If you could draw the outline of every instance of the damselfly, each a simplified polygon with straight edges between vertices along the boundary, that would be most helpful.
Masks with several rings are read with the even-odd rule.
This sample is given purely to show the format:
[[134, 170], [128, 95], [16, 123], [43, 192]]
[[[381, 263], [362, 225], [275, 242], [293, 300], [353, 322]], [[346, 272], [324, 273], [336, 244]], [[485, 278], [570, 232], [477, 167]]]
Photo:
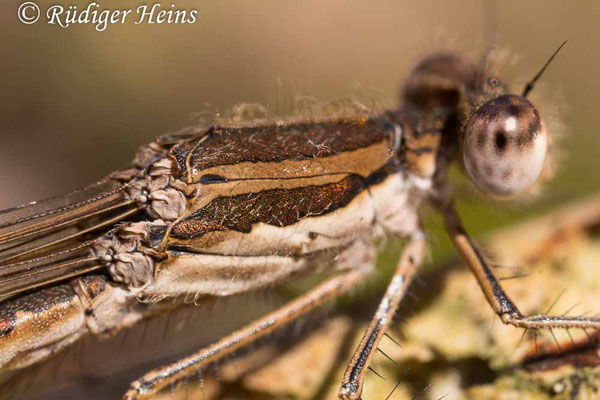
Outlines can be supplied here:
[[164, 136], [138, 150], [131, 170], [116, 172], [96, 184], [70, 194], [8, 210], [0, 214], [0, 367], [5, 370], [24, 368], [59, 352], [85, 335], [117, 332], [154, 315], [170, 311], [179, 304], [165, 299], [204, 296], [229, 296], [292, 280], [299, 274], [327, 270], [335, 275], [289, 303], [183, 359], [151, 371], [133, 383], [124, 398], [147, 399], [166, 386], [207, 367], [358, 285], [373, 268], [375, 240], [385, 237], [409, 238], [392, 280], [345, 374], [339, 393], [340, 399], [360, 399], [366, 369], [423, 257], [425, 238], [417, 211], [428, 204], [443, 214], [449, 235], [472, 270], [489, 303], [504, 323], [528, 329], [600, 327], [600, 319], [583, 317], [523, 316], [506, 294], [482, 254], [466, 232], [454, 207], [447, 172], [451, 162], [461, 163], [474, 186], [488, 195], [504, 198], [523, 193], [546, 175], [549, 133], [542, 118], [527, 96], [539, 74], [520, 95], [510, 94], [506, 85], [487, 69], [456, 53], [439, 53], [419, 63], [404, 86], [401, 104], [395, 109], [361, 116], [281, 121], [244, 126], [215, 125], [194, 133]]

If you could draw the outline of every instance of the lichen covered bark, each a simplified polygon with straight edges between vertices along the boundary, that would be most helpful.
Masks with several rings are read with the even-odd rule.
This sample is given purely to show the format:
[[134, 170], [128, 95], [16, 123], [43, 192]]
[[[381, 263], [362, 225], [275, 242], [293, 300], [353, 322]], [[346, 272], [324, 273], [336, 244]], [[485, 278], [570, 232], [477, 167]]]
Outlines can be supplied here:
[[[407, 299], [398, 319], [398, 324], [383, 341], [372, 365], [379, 375], [368, 372], [363, 399], [440, 399], [537, 399], [544, 400], [600, 398], [600, 358], [597, 353], [596, 334], [592, 331], [524, 331], [504, 324], [492, 312], [467, 268], [458, 261], [445, 268], [437, 268], [422, 276], [422, 282], [412, 286], [413, 299]], [[482, 246], [494, 269], [510, 296], [525, 314], [541, 313], [578, 315], [586, 313], [595, 314], [600, 303], [600, 276], [598, 269], [600, 258], [600, 199], [596, 197], [567, 207], [547, 216], [493, 233], [482, 240]], [[335, 399], [345, 366], [361, 336], [367, 321], [339, 313], [333, 315], [287, 350], [280, 352], [271, 344], [221, 366], [218, 380], [206, 377], [201, 391], [192, 384], [187, 387], [190, 398], [223, 399]]]

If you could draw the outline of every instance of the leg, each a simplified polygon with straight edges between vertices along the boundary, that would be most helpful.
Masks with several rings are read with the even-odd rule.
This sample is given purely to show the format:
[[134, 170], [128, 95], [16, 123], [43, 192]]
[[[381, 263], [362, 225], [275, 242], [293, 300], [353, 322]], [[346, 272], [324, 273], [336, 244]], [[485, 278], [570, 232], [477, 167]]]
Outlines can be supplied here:
[[307, 293], [276, 310], [253, 322], [214, 343], [183, 359], [145, 374], [142, 378], [132, 383], [131, 387], [124, 397], [129, 400], [138, 399], [147, 399], [169, 384], [196, 372], [205, 366], [213, 363], [268, 334], [280, 327], [308, 313], [324, 303], [353, 288], [365, 278], [365, 269], [355, 269], [330, 279], [319, 285]]
[[587, 328], [600, 329], [600, 318], [595, 318], [539, 315], [529, 316], [522, 315], [516, 306], [510, 299], [502, 288], [474, 242], [470, 238], [462, 226], [460, 219], [452, 203], [438, 206], [444, 217], [446, 228], [454, 244], [465, 260], [475, 276], [488, 302], [504, 323], [528, 329], [553, 328]]
[[425, 246], [425, 239], [423, 233], [419, 231], [413, 237], [404, 250], [398, 262], [394, 276], [388, 288], [351, 361], [348, 365], [338, 395], [340, 399], [361, 399], [364, 376], [372, 356], [394, 315], [400, 302], [416, 271], [417, 267], [421, 262]]

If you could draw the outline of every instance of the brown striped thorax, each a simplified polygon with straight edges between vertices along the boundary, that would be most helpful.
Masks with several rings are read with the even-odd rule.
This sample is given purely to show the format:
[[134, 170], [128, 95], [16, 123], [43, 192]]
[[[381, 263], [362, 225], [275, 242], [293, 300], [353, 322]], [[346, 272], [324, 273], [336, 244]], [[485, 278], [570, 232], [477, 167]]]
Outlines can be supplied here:
[[[421, 230], [418, 212], [422, 201], [449, 202], [445, 171], [454, 159], [461, 163], [475, 186], [488, 195], [505, 198], [515, 196], [535, 183], [544, 169], [548, 141], [545, 126], [536, 108], [524, 97], [507, 93], [505, 84], [461, 55], [439, 54], [423, 60], [413, 71], [402, 91], [399, 107], [370, 115], [273, 122], [244, 126], [215, 125], [188, 135], [161, 137], [138, 151], [131, 170], [117, 172], [93, 186], [72, 194], [65, 202], [61, 198], [41, 202], [0, 213], [0, 355], [0, 367], [31, 364], [61, 349], [86, 333], [105, 334], [127, 327], [162, 310], [159, 299], [180, 296], [224, 296], [259, 288], [319, 269], [346, 270], [353, 264], [370, 264], [372, 240], [388, 236], [408, 237]], [[63, 316], [59, 327], [36, 334], [49, 326], [39, 299], [41, 291], [53, 299], [45, 310]], [[111, 305], [99, 311], [98, 303]]]
[[[145, 287], [146, 295], [157, 284], [163, 292], [168, 283], [161, 284], [161, 275], [176, 274], [169, 279], [185, 280], [186, 273], [175, 273], [186, 257], [235, 257], [260, 256], [269, 258], [313, 255], [325, 250], [346, 246], [357, 235], [373, 234], [376, 216], [359, 210], [370, 207], [361, 197], [372, 196], [385, 182], [401, 181], [385, 194], [399, 194], [398, 204], [406, 208], [405, 216], [417, 210], [419, 198], [435, 195], [437, 180], [444, 180], [446, 167], [458, 155], [474, 185], [488, 195], [499, 197], [511, 197], [529, 188], [540, 176], [545, 161], [547, 138], [542, 120], [533, 105], [522, 96], [507, 94], [505, 85], [465, 58], [454, 54], [441, 54], [426, 59], [413, 71], [402, 92], [400, 107], [377, 115], [243, 126], [212, 126], [197, 134], [183, 137], [166, 136], [141, 149], [137, 160], [144, 174], [130, 185], [134, 198], [148, 203], [148, 213], [157, 220], [133, 223], [116, 229], [112, 237], [98, 242], [94, 247], [97, 254], [105, 259], [114, 278], [135, 287]], [[393, 198], [381, 198], [379, 207], [395, 209]], [[274, 271], [263, 259], [260, 263], [263, 275]], [[400, 225], [399, 234], [410, 232], [413, 222]], [[191, 282], [183, 292], [197, 290]], [[221, 268], [212, 275], [226, 274]]]

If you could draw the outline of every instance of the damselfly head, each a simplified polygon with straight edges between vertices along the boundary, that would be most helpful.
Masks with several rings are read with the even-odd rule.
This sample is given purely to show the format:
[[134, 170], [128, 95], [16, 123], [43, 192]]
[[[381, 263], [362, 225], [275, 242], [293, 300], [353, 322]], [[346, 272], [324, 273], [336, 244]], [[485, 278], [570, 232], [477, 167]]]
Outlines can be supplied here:
[[501, 95], [480, 105], [471, 116], [464, 130], [463, 143], [463, 159], [466, 171], [472, 182], [481, 190], [492, 197], [503, 198], [511, 198], [528, 189], [539, 179], [544, 167], [548, 144], [548, 139], [543, 122], [536, 108], [525, 97], [517, 95]]

